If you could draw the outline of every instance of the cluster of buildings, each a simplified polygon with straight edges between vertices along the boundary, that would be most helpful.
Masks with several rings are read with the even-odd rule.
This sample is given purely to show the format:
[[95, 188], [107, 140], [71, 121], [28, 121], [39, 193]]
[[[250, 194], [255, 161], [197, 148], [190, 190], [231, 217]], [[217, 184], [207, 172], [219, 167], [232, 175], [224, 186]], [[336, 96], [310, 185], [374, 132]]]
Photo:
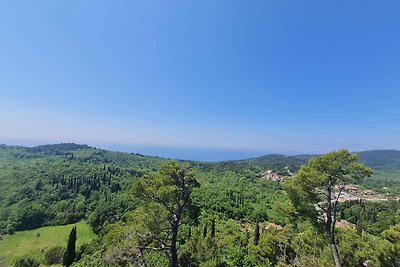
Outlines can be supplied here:
[[365, 198], [369, 196], [373, 196], [377, 194], [373, 190], [367, 189], [362, 190], [358, 187], [354, 185], [349, 185], [341, 186], [343, 185], [337, 185], [334, 189], [338, 192], [335, 194], [335, 198], [340, 191], [341, 193], [340, 197], [338, 201], [342, 203], [348, 202], [352, 200], [355, 200], [361, 198]]
[[271, 170], [266, 170], [260, 174], [261, 178], [264, 179], [269, 180], [275, 182], [283, 182], [285, 180], [286, 176], [283, 176], [279, 175]]
[[[388, 199], [380, 198], [379, 199], [379, 195], [374, 191], [369, 189], [362, 189], [355, 185], [350, 184], [346, 185], [336, 185], [334, 198], [335, 200], [339, 192], [341, 193], [338, 201], [342, 203], [351, 202], [349, 201], [360, 199], [362, 198], [368, 200], [378, 200], [382, 201]], [[263, 179], [275, 182], [283, 182], [289, 177], [293, 175], [290, 171], [288, 167], [285, 167], [289, 175], [280, 175], [276, 173], [270, 169], [266, 170], [260, 174], [260, 178]]]

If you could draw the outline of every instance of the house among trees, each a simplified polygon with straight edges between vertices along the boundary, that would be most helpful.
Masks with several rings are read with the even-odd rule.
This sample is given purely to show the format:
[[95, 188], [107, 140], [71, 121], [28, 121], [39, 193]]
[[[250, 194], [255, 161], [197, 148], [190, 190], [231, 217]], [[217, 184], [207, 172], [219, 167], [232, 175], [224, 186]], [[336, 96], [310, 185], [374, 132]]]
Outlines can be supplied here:
[[354, 185], [345, 185], [344, 190], [348, 192], [356, 192], [358, 191], [358, 187]]
[[261, 178], [264, 179], [269, 180], [275, 182], [284, 182], [285, 178], [285, 176], [283, 176], [279, 175], [272, 170], [269, 169], [261, 173]]
[[358, 187], [354, 185], [344, 185], [346, 186], [340, 185], [336, 185], [335, 188], [337, 190], [341, 190], [341, 189], [347, 192], [356, 192], [358, 191]]
[[374, 191], [369, 189], [366, 189], [361, 192], [365, 195], [373, 195], [376, 193]]
[[265, 230], [267, 230], [271, 228], [273, 228], [279, 231], [283, 230], [283, 227], [277, 224], [270, 222], [268, 222], [265, 226]]

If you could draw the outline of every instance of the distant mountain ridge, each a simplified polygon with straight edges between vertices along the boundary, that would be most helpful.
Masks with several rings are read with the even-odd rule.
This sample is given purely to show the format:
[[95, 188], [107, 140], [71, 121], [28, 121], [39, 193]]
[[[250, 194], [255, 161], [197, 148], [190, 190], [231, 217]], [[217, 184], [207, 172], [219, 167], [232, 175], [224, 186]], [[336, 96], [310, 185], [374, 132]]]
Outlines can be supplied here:
[[365, 151], [359, 152], [359, 161], [373, 168], [374, 169], [392, 169], [394, 168], [399, 169], [400, 167], [400, 151], [396, 150], [368, 150], [370, 151]]
[[34, 153], [53, 154], [59, 152], [76, 151], [86, 149], [88, 149], [93, 148], [85, 144], [65, 143], [62, 143], [58, 144], [49, 144], [36, 146], [27, 148], [28, 151]]
[[[362, 151], [352, 152], [359, 154], [359, 161], [364, 164], [372, 168], [377, 170], [381, 170], [400, 169], [400, 150], [368, 150], [366, 151]], [[312, 154], [307, 155], [307, 154], [291, 156], [287, 156], [278, 154], [272, 154], [248, 159], [233, 161], [239, 163], [253, 163], [257, 165], [273, 161], [280, 162], [284, 165], [285, 161], [288, 165], [292, 165], [298, 167], [303, 164], [306, 164], [311, 157], [318, 156], [317, 154], [312, 155]]]

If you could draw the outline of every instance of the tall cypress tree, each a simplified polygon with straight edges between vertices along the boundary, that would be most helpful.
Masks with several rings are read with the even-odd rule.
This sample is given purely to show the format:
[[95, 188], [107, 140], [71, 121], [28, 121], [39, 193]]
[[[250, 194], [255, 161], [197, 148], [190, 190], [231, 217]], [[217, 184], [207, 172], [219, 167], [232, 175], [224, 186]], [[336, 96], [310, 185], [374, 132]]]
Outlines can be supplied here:
[[254, 243], [257, 247], [260, 238], [259, 223], [260, 222], [257, 222], [255, 228], [254, 239]]
[[203, 230], [203, 237], [204, 239], [207, 235], [207, 224], [205, 224]]
[[214, 238], [215, 236], [215, 219], [213, 218], [211, 222], [211, 237]]
[[77, 239], [76, 226], [74, 226], [71, 231], [69, 235], [69, 237], [66, 250], [64, 254], [63, 260], [63, 264], [67, 267], [69, 267], [74, 262], [76, 255], [76, 241]]

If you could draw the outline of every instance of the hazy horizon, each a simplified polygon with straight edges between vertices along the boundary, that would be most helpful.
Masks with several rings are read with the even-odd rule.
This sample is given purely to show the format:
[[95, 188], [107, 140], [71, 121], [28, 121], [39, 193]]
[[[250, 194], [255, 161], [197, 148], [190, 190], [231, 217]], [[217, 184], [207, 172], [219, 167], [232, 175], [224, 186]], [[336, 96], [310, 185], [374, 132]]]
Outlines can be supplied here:
[[[116, 152], [135, 153], [142, 154], [146, 156], [151, 156], [182, 160], [190, 160], [208, 162], [213, 162], [235, 160], [240, 160], [263, 156], [272, 154], [276, 154], [288, 156], [321, 154], [321, 152], [303, 151], [277, 151], [259, 150], [223, 148], [182, 147], [156, 146], [134, 144], [125, 145], [121, 144], [109, 144], [89, 143], [91, 142], [84, 143], [71, 141], [57, 142], [39, 142], [24, 140], [26, 141], [19, 141], [1, 140], [0, 138], [0, 144], [30, 147], [41, 145], [64, 143], [84, 144], [89, 146]], [[358, 152], [372, 150], [398, 150], [393, 148], [369, 148], [371, 149], [355, 150], [351, 152]], [[332, 152], [330, 151], [324, 151], [322, 153]]]
[[42, 142], [27, 140], [4, 140], [0, 139], [0, 144], [31, 147], [40, 145], [64, 143], [69, 143], [84, 144], [101, 149], [120, 152], [133, 153], [137, 153], [149, 156], [161, 157], [174, 159], [191, 160], [210, 162], [215, 161], [236, 160], [245, 159], [271, 154], [293, 155], [304, 154], [312, 154], [310, 153], [301, 153], [286, 151], [279, 151], [257, 150], [246, 149], [199, 147], [184, 147], [162, 146], [156, 146], [136, 144], [106, 144], [87, 142], [64, 141]]

